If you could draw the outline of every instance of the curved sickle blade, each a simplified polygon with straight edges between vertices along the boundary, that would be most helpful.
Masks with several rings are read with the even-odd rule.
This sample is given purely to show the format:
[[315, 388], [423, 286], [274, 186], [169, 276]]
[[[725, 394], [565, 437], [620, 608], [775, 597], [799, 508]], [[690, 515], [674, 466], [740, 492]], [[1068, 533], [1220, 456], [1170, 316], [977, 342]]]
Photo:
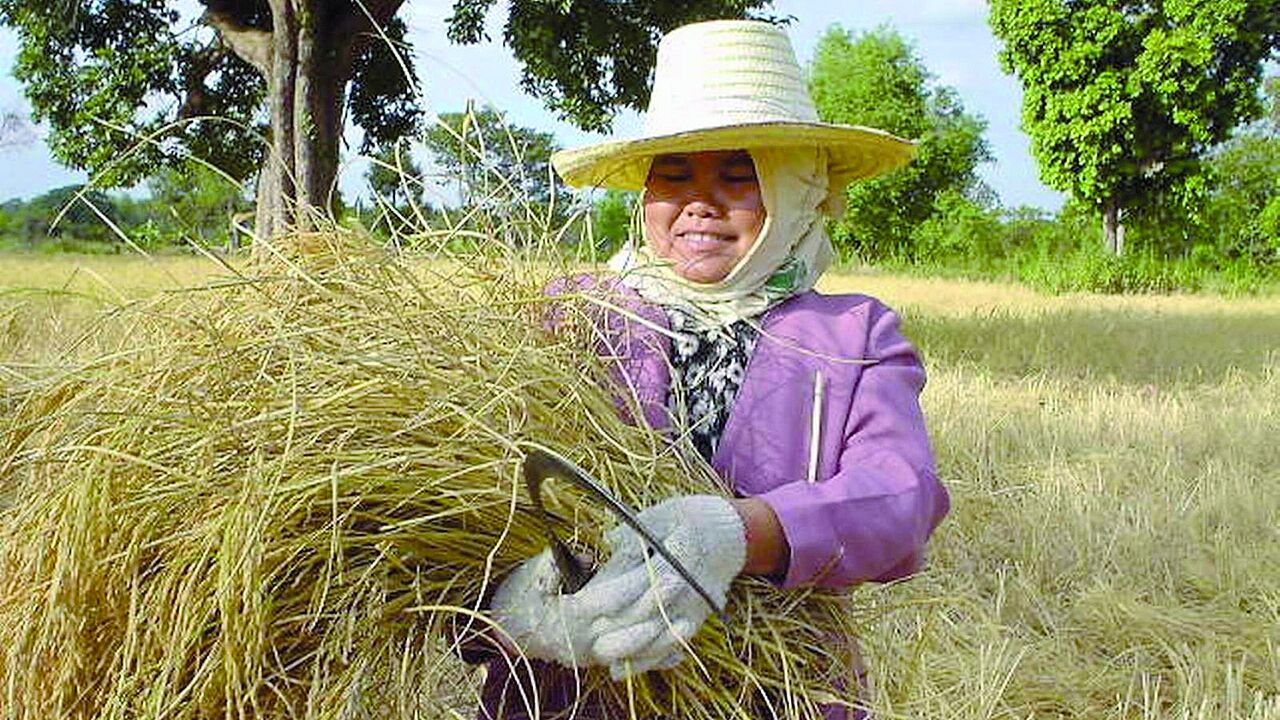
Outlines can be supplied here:
[[541, 500], [541, 485], [547, 477], [569, 482], [599, 501], [636, 532], [647, 546], [660, 555], [707, 603], [726, 625], [729, 620], [726, 610], [717, 604], [711, 595], [691, 572], [641, 523], [632, 509], [614, 497], [590, 475], [567, 459], [542, 446], [530, 443], [522, 466], [525, 482], [535, 507], [541, 513], [557, 564], [571, 592], [575, 592], [590, 579], [590, 573], [585, 570], [552, 529], [549, 516]]

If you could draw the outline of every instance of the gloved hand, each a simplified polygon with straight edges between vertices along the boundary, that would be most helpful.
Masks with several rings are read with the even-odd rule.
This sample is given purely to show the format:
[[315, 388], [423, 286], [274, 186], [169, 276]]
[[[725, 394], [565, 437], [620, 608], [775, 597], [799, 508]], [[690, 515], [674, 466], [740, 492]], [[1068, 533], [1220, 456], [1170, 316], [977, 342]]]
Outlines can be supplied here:
[[[605, 535], [612, 555], [588, 585], [574, 596], [597, 611], [588, 632], [592, 639], [589, 651], [597, 663], [608, 664], [614, 680], [649, 670], [671, 668], [683, 659], [683, 646], [698, 631], [713, 610], [699, 593], [659, 555], [647, 552], [644, 543], [630, 527], [621, 524]], [[640, 512], [637, 517], [702, 584], [720, 605], [724, 603], [731, 582], [743, 569], [746, 559], [745, 526], [735, 507], [725, 498], [703, 495], [674, 497]]]
[[591, 606], [592, 598], [585, 601], [578, 595], [560, 595], [562, 579], [549, 549], [522, 563], [500, 583], [489, 605], [491, 617], [515, 642], [519, 650], [529, 657], [554, 661], [569, 667], [584, 667], [599, 663], [590, 652], [595, 638], [590, 629], [599, 612]]

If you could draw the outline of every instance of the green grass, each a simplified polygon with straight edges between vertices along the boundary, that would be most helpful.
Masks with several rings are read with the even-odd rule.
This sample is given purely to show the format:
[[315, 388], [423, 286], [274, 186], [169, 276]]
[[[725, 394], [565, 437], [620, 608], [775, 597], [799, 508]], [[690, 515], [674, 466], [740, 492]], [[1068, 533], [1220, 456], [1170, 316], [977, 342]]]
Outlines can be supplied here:
[[[831, 275], [822, 286], [827, 290], [869, 292], [901, 310], [906, 332], [920, 347], [931, 376], [923, 397], [942, 477], [951, 491], [955, 507], [934, 538], [929, 569], [907, 583], [858, 589], [854, 601], [881, 608], [884, 617], [863, 643], [873, 675], [879, 718], [1280, 718], [1280, 389], [1280, 298], [1043, 296], [1014, 285], [865, 274]], [[0, 365], [65, 359], [66, 339], [94, 327], [120, 332], [99, 318], [113, 304], [217, 273], [209, 261], [172, 259], [154, 263], [128, 258], [24, 259], [0, 256]]]

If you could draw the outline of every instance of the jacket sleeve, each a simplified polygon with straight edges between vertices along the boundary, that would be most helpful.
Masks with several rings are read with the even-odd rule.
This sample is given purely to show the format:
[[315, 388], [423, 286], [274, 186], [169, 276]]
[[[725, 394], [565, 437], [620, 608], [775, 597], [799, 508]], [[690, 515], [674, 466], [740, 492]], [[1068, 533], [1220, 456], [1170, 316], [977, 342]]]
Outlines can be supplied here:
[[856, 383], [836, 473], [814, 484], [803, 480], [782, 485], [759, 496], [770, 505], [779, 518], [790, 548], [789, 565], [782, 587], [813, 585], [825, 588], [840, 588], [866, 581], [884, 582], [908, 576], [922, 567], [927, 539], [949, 509], [949, 496], [937, 478], [919, 398], [926, 376], [914, 347], [900, 334], [897, 314], [877, 302], [871, 312], [865, 356], [879, 361], [863, 368]]

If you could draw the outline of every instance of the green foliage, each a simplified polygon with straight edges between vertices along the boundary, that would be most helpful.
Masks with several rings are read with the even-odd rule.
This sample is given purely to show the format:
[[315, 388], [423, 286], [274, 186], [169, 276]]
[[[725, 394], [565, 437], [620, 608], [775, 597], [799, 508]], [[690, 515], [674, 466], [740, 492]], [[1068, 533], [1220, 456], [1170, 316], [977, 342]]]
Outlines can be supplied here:
[[99, 216], [98, 212], [118, 222], [122, 220], [120, 210], [113, 199], [101, 191], [93, 189], [85, 189], [83, 185], [69, 185], [49, 191], [26, 202], [12, 200], [0, 206], [0, 236], [28, 247], [47, 242], [64, 242], [72, 240], [91, 243], [111, 243], [113, 239], [109, 228]]
[[882, 261], [880, 265], [918, 274], [1020, 281], [1043, 292], [1152, 293], [1187, 292], [1206, 290], [1236, 294], [1280, 290], [1280, 263], [1259, 261], [1256, 257], [1224, 255], [1211, 244], [1200, 244], [1186, 252], [1167, 252], [1160, 245], [1161, 237], [1191, 235], [1201, 230], [1165, 218], [1160, 225], [1136, 224], [1134, 232], [1136, 251], [1114, 256], [1103, 249], [1097, 213], [1080, 202], [1071, 201], [1054, 217], [1032, 208], [1006, 210], [988, 209], [954, 193], [940, 197], [938, 212], [913, 232], [913, 254]]
[[919, 226], [947, 209], [939, 206], [940, 198], [973, 197], [979, 189], [976, 167], [991, 158], [984, 138], [985, 122], [965, 112], [957, 94], [950, 88], [937, 86], [910, 43], [887, 26], [856, 36], [834, 26], [820, 39], [811, 70], [810, 88], [820, 115], [824, 121], [872, 126], [920, 141], [915, 160], [904, 169], [884, 177], [851, 185], [847, 195], [847, 213], [832, 226], [832, 237], [843, 253], [870, 259], [910, 256], [913, 252], [911, 241]]
[[251, 206], [240, 187], [207, 168], [194, 166], [181, 170], [168, 170], [149, 180], [150, 197], [138, 198], [75, 185], [58, 188], [26, 201], [12, 199], [0, 206], [0, 239], [8, 248], [45, 252], [127, 252], [134, 246], [149, 249], [184, 247], [191, 241], [206, 247], [224, 247], [227, 243], [232, 213], [245, 211]]
[[[1254, 123], [1237, 130], [1232, 138], [1207, 153], [1197, 174], [1189, 177], [1181, 189], [1165, 191], [1154, 197], [1156, 201], [1126, 215], [1126, 244], [1139, 251], [1173, 259], [1194, 256], [1197, 263], [1213, 268], [1234, 267], [1237, 261], [1264, 269], [1280, 264], [1280, 239], [1275, 222], [1275, 210], [1268, 210], [1280, 197], [1280, 124], [1269, 120]], [[1271, 114], [1280, 110], [1280, 98], [1272, 97]]]
[[423, 138], [424, 145], [446, 175], [457, 179], [464, 204], [495, 196], [543, 205], [551, 200], [550, 155], [559, 148], [552, 134], [507, 123], [504, 113], [488, 107], [457, 113], [442, 113], [437, 123], [426, 129]]
[[593, 246], [591, 250], [596, 258], [607, 258], [617, 251], [628, 240], [631, 233], [632, 221], [637, 208], [638, 194], [634, 192], [615, 190], [609, 190], [592, 204], [591, 221]]
[[1213, 191], [1204, 211], [1205, 238], [1223, 258], [1242, 258], [1256, 263], [1280, 265], [1280, 134], [1270, 136], [1258, 133], [1244, 135], [1229, 142], [1211, 160], [1211, 179]]
[[1198, 163], [1212, 147], [1226, 139], [1233, 128], [1261, 113], [1258, 92], [1264, 62], [1280, 42], [1280, 16], [1273, 0], [1171, 0], [1160, 3], [1131, 0], [991, 0], [990, 27], [1005, 44], [999, 58], [1007, 71], [1015, 73], [1024, 87], [1023, 128], [1030, 134], [1044, 182], [1096, 207], [1142, 208], [1168, 198], [1199, 172]]
[[927, 263], [966, 258], [980, 259], [997, 258], [1007, 255], [1007, 248], [1003, 247], [1004, 235], [1001, 228], [998, 213], [983, 208], [953, 191], [945, 191], [937, 200], [935, 212], [912, 230], [912, 256], [922, 262]]
[[150, 178], [148, 182], [151, 198], [146, 204], [149, 214], [149, 222], [137, 231], [146, 234], [158, 245], [192, 242], [204, 247], [219, 247], [238, 242], [233, 242], [231, 221], [234, 214], [248, 212], [251, 206], [241, 185], [200, 164], [188, 163], [187, 167], [180, 169], [165, 169]]
[[1165, 258], [1144, 251], [1118, 256], [1108, 253], [1096, 246], [1080, 247], [1047, 263], [1043, 260], [1023, 264], [1018, 275], [1020, 280], [1039, 290], [1052, 293], [1085, 292], [1120, 294], [1212, 291], [1227, 294], [1250, 294], [1276, 289], [1280, 275], [1245, 261], [1203, 257]]
[[[136, 185], [160, 167], [176, 167], [191, 154], [214, 164], [238, 180], [249, 179], [264, 162], [268, 89], [264, 74], [239, 55], [248, 41], [231, 42], [226, 32], [269, 43], [274, 22], [269, 0], [198, 0], [207, 27], [202, 29], [168, 0], [0, 0], [0, 22], [15, 28], [22, 46], [14, 73], [24, 85], [36, 120], [50, 126], [49, 145], [64, 164], [90, 172], [99, 187]], [[506, 5], [507, 21], [502, 39], [522, 65], [522, 86], [568, 119], [589, 130], [607, 130], [617, 106], [640, 108], [647, 102], [650, 74], [660, 33], [696, 19], [743, 17], [770, 0], [702, 0], [692, 3], [613, 2], [547, 3], [540, 0], [516, 0]], [[308, 78], [312, 87], [336, 82], [338, 100], [346, 99], [347, 117], [364, 131], [366, 153], [417, 131], [421, 117], [405, 23], [395, 16], [403, 1], [367, 4], [343, 0], [313, 0], [301, 19], [323, 42], [325, 74]], [[456, 0], [446, 24], [450, 39], [458, 43], [479, 43], [494, 0]], [[299, 142], [308, 147], [329, 148], [337, 138], [321, 136], [302, 123]], [[367, 30], [367, 17], [378, 17], [381, 28]], [[274, 99], [282, 107], [294, 107], [294, 99]], [[326, 136], [343, 131], [326, 127]]]
[[1051, 258], [1036, 257], [1033, 261], [1024, 263], [1019, 274], [1021, 280], [1038, 289], [1053, 293], [1076, 292], [1117, 293], [1170, 292], [1177, 290], [1198, 290], [1202, 287], [1204, 270], [1190, 263], [1171, 262], [1146, 253], [1111, 254], [1095, 244], [1076, 248], [1071, 253]]
[[1250, 235], [1259, 245], [1263, 245], [1267, 251], [1267, 262], [1280, 264], [1280, 192], [1276, 192], [1269, 200], [1263, 210], [1251, 224]]
[[[407, 28], [401, 19], [394, 18], [383, 26], [379, 41], [366, 43], [358, 51], [354, 60], [349, 103], [352, 121], [364, 131], [361, 152], [369, 153], [411, 136], [420, 130], [422, 116], [413, 84], [414, 70], [411, 53], [403, 51], [409, 47], [406, 37]], [[393, 51], [393, 47], [401, 50], [398, 55]]]
[[[132, 185], [158, 167], [178, 160], [188, 151], [207, 158], [237, 177], [247, 177], [257, 165], [262, 153], [253, 114], [264, 96], [265, 84], [235, 57], [181, 30], [178, 13], [164, 0], [86, 0], [74, 3], [33, 0], [0, 0], [0, 21], [17, 29], [21, 46], [13, 74], [23, 83], [36, 121], [51, 126], [47, 141], [54, 156], [65, 164], [94, 173], [98, 185]], [[231, 122], [201, 120], [170, 128], [198, 99], [200, 114], [216, 114]], [[161, 142], [142, 142], [141, 137], [163, 133]]]

